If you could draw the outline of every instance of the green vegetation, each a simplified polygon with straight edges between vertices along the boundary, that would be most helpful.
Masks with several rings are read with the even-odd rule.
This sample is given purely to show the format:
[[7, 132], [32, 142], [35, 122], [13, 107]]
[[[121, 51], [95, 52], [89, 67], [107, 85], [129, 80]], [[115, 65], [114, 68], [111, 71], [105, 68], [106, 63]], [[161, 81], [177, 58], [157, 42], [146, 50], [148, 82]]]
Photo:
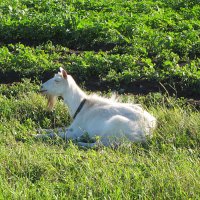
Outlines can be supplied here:
[[200, 135], [200, 113], [183, 99], [176, 99], [158, 94], [150, 94], [146, 97], [142, 96], [122, 95], [119, 97], [121, 102], [130, 102], [141, 103], [158, 118], [159, 123], [153, 139], [144, 144], [133, 144], [127, 147], [123, 146], [117, 149], [107, 148], [103, 147], [98, 149], [79, 149], [76, 145], [59, 140], [42, 142], [33, 140], [30, 134], [36, 134], [36, 130], [40, 127], [45, 128], [50, 128], [66, 126], [71, 122], [67, 111], [62, 102], [58, 103], [53, 113], [48, 112], [45, 107], [46, 101], [43, 97], [37, 94], [38, 86], [26, 80], [22, 83], [9, 86], [2, 85], [0, 89], [0, 110], [1, 114], [0, 121], [0, 150], [1, 154], [0, 159], [0, 189], [1, 199], [103, 199], [173, 199], [198, 199], [200, 196], [200, 162], [199, 157]]
[[64, 1], [46, 0], [42, 1], [36, 0], [23, 0], [17, 1], [5, 0], [0, 3], [0, 69], [1, 79], [9, 81], [8, 74], [12, 74], [13, 78], [17, 80], [23, 77], [42, 78], [54, 73], [61, 64], [66, 68], [81, 81], [95, 80], [101, 85], [109, 85], [126, 88], [130, 88], [133, 83], [146, 81], [151, 82], [156, 85], [160, 82], [166, 85], [171, 85], [176, 87], [184, 92], [190, 92], [200, 93], [200, 70], [200, 61], [199, 57], [200, 53], [200, 22], [199, 18], [200, 12], [200, 7], [199, 0], [189, 1], [184, 0], [176, 1], [167, 0], [153, 1], [125, 1], [121, 0], [113, 1], [104, 0], [98, 2], [94, 1], [72, 0]]
[[[41, 0], [5, 0], [0, 2], [0, 150], [0, 199], [120, 199], [200, 199], [200, 114], [198, 108], [189, 104], [186, 98], [177, 98], [177, 93], [187, 96], [192, 95], [198, 97], [200, 90], [200, 0], [142, 0], [125, 1], [121, 0]], [[38, 128], [51, 128], [68, 126], [71, 120], [67, 109], [60, 100], [52, 113], [46, 110], [46, 100], [38, 92], [41, 80], [49, 79], [61, 65], [83, 85], [97, 90], [101, 88], [114, 89], [121, 91], [134, 91], [152, 90], [160, 84], [166, 89], [171, 88], [175, 94], [172, 98], [168, 94], [150, 93], [145, 96], [139, 95], [120, 95], [119, 99], [123, 102], [140, 103], [158, 119], [158, 125], [153, 138], [145, 144], [132, 144], [128, 146], [124, 145], [116, 149], [101, 147], [97, 149], [82, 149], [74, 144], [57, 139], [52, 141], [35, 141], [31, 135], [36, 134]], [[110, 92], [101, 94], [109, 96]]]

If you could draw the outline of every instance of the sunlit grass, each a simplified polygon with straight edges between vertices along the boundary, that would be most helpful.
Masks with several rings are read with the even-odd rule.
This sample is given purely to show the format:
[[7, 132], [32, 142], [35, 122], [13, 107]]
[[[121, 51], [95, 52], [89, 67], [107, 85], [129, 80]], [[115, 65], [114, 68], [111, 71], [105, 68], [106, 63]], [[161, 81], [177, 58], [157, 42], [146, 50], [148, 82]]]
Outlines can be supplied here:
[[200, 114], [196, 109], [191, 106], [187, 105], [184, 99], [177, 99], [157, 94], [153, 94], [146, 96], [119, 96], [120, 101], [140, 103], [156, 116], [158, 120], [158, 126], [154, 134], [154, 137], [145, 144], [133, 144], [130, 146], [122, 146], [117, 149], [103, 147], [96, 149], [81, 149], [77, 145], [59, 140], [42, 142], [34, 140], [30, 135], [36, 133], [36, 129], [40, 127], [45, 128], [52, 128], [67, 125], [71, 122], [66, 107], [63, 111], [63, 103], [59, 101], [53, 113], [46, 111], [46, 99], [35, 92], [35, 84], [29, 84], [29, 92], [23, 92], [22, 85], [26, 86], [28, 83], [24, 82], [18, 86], [9, 88], [19, 93], [12, 95], [5, 94], [6, 88], [4, 88], [4, 95], [0, 94], [0, 109], [1, 113], [0, 120], [0, 150], [1, 154], [0, 159], [0, 198], [3, 199], [117, 199], [198, 199], [200, 196], [200, 161], [199, 157], [200, 135]]

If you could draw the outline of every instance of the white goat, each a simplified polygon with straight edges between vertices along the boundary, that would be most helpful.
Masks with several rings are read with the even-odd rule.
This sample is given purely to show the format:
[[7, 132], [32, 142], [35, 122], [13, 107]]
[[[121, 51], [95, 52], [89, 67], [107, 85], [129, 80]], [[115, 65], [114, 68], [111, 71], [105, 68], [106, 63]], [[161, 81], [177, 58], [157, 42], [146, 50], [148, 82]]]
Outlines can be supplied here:
[[[64, 99], [64, 103], [66, 103], [69, 109], [69, 114], [73, 117], [73, 121], [69, 128], [66, 128], [64, 132], [62, 130], [57, 133], [41, 134], [36, 135], [37, 138], [49, 137], [52, 138], [57, 135], [62, 138], [67, 140], [70, 139], [74, 140], [78, 140], [86, 133], [92, 138], [98, 137], [102, 144], [107, 146], [112, 144], [125, 138], [130, 141], [134, 141], [136, 142], [141, 141], [145, 141], [147, 135], [151, 136], [154, 129], [156, 125], [156, 119], [150, 114], [139, 106], [138, 105], [115, 102], [109, 99], [107, 99], [94, 95], [88, 95], [81, 90], [75, 82], [72, 76], [68, 75], [64, 69], [60, 68], [60, 72], [51, 79], [44, 83], [41, 88], [41, 93], [46, 94], [49, 98], [48, 105], [51, 109], [54, 105], [57, 97], [60, 96]], [[82, 146], [87, 146], [92, 147], [97, 143], [87, 143], [79, 142], [78, 144]]]

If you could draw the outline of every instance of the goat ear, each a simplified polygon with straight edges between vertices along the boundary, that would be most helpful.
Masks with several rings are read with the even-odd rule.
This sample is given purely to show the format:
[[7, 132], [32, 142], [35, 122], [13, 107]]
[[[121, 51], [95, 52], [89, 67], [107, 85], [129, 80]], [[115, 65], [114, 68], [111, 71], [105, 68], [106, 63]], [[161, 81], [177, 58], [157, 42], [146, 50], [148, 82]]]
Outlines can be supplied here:
[[60, 66], [60, 70], [64, 79], [67, 79], [67, 72], [61, 67]]
[[61, 67], [59, 68], [60, 70], [61, 73], [63, 71], [61, 70], [65, 70]]

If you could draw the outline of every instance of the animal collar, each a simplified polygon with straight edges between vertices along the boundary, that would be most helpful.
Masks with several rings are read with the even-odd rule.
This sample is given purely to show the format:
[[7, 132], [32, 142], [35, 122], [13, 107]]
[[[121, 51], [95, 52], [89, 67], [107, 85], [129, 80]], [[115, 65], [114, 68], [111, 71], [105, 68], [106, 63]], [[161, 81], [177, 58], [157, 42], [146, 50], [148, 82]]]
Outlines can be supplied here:
[[73, 119], [75, 119], [79, 112], [80, 112], [86, 101], [85, 97], [81, 102], [75, 113], [73, 117]]

